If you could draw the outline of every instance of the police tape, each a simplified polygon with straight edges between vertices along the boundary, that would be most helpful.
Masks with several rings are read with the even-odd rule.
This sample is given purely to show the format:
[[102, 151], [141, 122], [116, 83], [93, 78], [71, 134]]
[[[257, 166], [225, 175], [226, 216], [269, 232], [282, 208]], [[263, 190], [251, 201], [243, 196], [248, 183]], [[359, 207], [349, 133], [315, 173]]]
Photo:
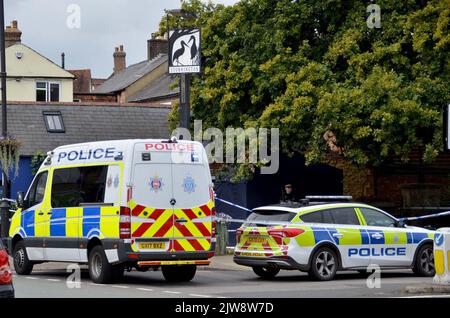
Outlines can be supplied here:
[[243, 210], [248, 212], [252, 212], [252, 210], [239, 205], [233, 203], [229, 201], [215, 197], [215, 200], [225, 203], [231, 206], [236, 207]]
[[446, 211], [444, 212], [443, 212], [432, 214], [422, 216], [412, 217], [399, 218], [399, 220], [408, 221], [419, 220], [438, 217], [449, 215], [450, 215], [450, 211]]

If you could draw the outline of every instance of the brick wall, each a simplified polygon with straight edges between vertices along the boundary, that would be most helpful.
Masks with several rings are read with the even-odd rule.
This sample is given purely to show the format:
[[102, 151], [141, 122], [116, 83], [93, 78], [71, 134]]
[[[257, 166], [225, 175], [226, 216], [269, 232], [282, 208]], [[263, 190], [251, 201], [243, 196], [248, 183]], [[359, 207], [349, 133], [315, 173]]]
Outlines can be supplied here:
[[108, 102], [115, 103], [116, 101], [116, 96], [113, 94], [109, 95], [103, 94], [74, 94], [74, 100], [79, 100], [83, 102]]

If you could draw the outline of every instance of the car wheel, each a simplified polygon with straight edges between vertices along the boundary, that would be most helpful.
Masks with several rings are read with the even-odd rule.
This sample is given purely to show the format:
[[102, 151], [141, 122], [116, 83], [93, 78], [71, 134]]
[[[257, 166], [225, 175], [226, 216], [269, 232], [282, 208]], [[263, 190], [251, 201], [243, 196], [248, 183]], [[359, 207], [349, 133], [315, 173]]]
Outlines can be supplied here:
[[89, 262], [88, 260], [89, 268], [89, 272], [91, 279], [94, 283], [101, 284], [106, 284], [111, 282], [114, 277], [113, 265], [108, 262], [106, 255], [102, 246], [96, 246], [89, 252]]
[[309, 272], [310, 276], [315, 279], [321, 281], [325, 281], [332, 280], [335, 276], [337, 271], [338, 259], [334, 251], [327, 247], [322, 247], [317, 250], [312, 257], [311, 268]]
[[185, 265], [181, 266], [162, 266], [162, 272], [165, 279], [169, 282], [188, 282], [192, 280], [195, 276], [197, 268], [195, 265]]
[[14, 266], [15, 270], [18, 275], [30, 275], [33, 269], [33, 264], [29, 259], [26, 250], [25, 245], [23, 241], [19, 241], [16, 245], [13, 252]]
[[259, 266], [254, 266], [252, 268], [255, 274], [260, 277], [266, 279], [270, 279], [275, 277], [280, 271], [280, 269], [276, 268], [265, 267]]
[[434, 256], [433, 249], [432, 245], [427, 244], [421, 247], [418, 251], [416, 257], [415, 263], [413, 269], [414, 273], [420, 276], [427, 277], [431, 277], [435, 275], [435, 271]]

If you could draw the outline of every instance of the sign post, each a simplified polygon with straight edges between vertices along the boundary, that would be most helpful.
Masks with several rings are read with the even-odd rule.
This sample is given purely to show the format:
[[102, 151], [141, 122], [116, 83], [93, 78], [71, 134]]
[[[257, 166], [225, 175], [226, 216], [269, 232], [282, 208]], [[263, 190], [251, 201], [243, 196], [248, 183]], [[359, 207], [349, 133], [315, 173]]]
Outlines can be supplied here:
[[197, 73], [201, 73], [201, 38], [200, 29], [177, 29], [169, 31], [169, 47], [168, 68], [169, 74], [180, 74], [180, 104], [179, 108], [180, 122], [180, 127], [189, 129], [190, 119], [190, 88], [191, 74]]

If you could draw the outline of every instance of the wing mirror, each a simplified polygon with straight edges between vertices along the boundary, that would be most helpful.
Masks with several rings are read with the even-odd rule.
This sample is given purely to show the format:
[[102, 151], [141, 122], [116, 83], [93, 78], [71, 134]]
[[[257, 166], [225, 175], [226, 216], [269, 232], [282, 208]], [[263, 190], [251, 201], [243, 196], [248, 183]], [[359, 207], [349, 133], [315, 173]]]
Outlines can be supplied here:
[[17, 197], [16, 200], [17, 206], [18, 208], [22, 208], [24, 207], [24, 203], [25, 199], [24, 200], [25, 195], [24, 192], [21, 191], [17, 193]]
[[406, 221], [402, 219], [401, 219], [397, 221], [396, 222], [395, 226], [399, 228], [404, 228], [406, 225]]

